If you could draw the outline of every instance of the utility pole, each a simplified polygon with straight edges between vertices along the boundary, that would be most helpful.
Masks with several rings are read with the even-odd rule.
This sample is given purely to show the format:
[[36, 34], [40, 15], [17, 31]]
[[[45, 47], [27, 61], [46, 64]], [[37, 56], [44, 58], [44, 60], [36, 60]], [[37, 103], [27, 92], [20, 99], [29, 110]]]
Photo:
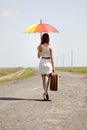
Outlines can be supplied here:
[[58, 67], [58, 56], [56, 56], [56, 67]]
[[65, 60], [65, 55], [63, 55], [63, 66], [64, 68]]
[[71, 65], [73, 68], [73, 50], [71, 53]]

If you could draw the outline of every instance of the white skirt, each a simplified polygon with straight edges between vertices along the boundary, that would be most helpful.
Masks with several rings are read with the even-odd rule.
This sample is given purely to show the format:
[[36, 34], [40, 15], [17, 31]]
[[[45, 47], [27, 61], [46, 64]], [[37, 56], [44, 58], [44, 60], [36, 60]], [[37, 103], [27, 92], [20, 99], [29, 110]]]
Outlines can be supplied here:
[[48, 74], [52, 73], [52, 68], [51, 59], [45, 59], [41, 58], [40, 60], [39, 67], [39, 72], [42, 74]]

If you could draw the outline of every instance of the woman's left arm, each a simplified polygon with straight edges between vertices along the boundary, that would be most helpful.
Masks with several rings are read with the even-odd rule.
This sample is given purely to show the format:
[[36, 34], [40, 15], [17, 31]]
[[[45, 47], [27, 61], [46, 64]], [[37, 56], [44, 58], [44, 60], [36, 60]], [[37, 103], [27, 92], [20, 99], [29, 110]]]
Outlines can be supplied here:
[[54, 64], [53, 54], [53, 50], [54, 49], [50, 48], [50, 53], [52, 66], [53, 71], [53, 73], [55, 69]]

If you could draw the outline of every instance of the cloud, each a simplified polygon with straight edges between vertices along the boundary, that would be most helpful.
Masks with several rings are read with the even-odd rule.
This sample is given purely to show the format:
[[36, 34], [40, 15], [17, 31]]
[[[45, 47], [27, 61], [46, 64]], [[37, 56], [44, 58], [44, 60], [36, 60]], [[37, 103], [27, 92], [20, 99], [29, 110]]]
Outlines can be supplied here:
[[4, 10], [0, 11], [0, 16], [9, 17], [16, 16], [20, 15], [20, 11], [18, 10]]

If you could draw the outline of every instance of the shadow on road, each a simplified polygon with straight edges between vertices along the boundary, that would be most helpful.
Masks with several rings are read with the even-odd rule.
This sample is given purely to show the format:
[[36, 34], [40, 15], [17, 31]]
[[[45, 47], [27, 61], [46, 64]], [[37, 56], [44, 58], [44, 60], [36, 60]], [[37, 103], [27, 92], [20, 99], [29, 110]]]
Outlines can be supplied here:
[[[5, 100], [5, 101], [15, 101], [15, 100], [19, 100], [20, 101], [20, 100], [27, 100], [28, 101], [29, 100], [29, 101], [45, 101], [43, 99], [26, 99], [26, 98], [14, 98], [14, 97], [0, 97], [0, 100]], [[49, 100], [47, 102], [53, 101], [52, 100]], [[46, 101], [45, 102], [46, 102]]]

